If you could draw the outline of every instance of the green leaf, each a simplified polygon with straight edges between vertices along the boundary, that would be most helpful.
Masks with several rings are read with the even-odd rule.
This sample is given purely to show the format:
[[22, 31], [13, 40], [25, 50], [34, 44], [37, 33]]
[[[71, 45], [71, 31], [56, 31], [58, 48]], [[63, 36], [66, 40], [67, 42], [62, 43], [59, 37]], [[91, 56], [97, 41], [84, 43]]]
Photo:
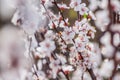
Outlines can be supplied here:
[[85, 13], [83, 16], [85, 18], [87, 18], [88, 14]]

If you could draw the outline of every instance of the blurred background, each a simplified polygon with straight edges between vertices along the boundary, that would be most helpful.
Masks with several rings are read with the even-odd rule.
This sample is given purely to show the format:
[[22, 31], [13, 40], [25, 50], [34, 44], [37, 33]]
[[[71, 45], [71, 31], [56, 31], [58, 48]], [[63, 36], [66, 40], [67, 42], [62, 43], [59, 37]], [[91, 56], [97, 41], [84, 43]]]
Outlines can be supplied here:
[[[19, 28], [15, 26], [11, 23], [11, 20], [16, 9], [15, 9], [13, 5], [15, 4], [15, 0], [0, 0], [0, 59], [0, 63], [4, 64], [6, 66], [7, 65], [9, 64], [5, 64], [4, 63], [4, 61], [8, 62], [9, 63], [9, 58], [7, 57], [10, 57], [5, 55], [9, 54], [6, 52], [11, 52], [7, 49], [11, 47], [12, 46], [8, 46], [8, 44], [11, 40], [12, 41], [18, 40], [18, 35], [15, 33], [19, 32]], [[65, 18], [69, 17], [70, 19], [69, 23], [70, 21], [71, 25], [70, 23], [71, 26], [73, 22], [76, 20], [77, 16], [76, 12], [75, 12], [72, 10], [65, 10], [63, 13]], [[96, 30], [96, 35], [94, 40], [91, 41], [96, 42], [98, 43], [99, 41], [100, 36], [104, 33], [100, 31], [102, 30], [100, 30], [96, 28], [97, 32]], [[70, 1], [71, 0], [58, 0], [59, 2], [63, 1], [63, 2], [68, 4]], [[51, 10], [52, 10], [56, 13], [58, 12], [56, 8], [54, 7], [52, 7]], [[89, 0], [83, 0], [83, 2], [87, 3], [87, 5], [89, 4], [88, 1]], [[2, 68], [4, 68], [1, 64], [0, 66], [0, 73], [2, 70]], [[95, 25], [94, 21], [91, 21], [91, 23], [94, 27]], [[1, 51], [1, 46], [2, 46], [3, 49], [3, 45], [4, 45], [5, 50], [4, 48], [3, 50], [2, 48], [3, 51], [4, 50], [3, 52]], [[13, 66], [15, 66], [17, 65], [15, 64], [19, 62], [13, 62]], [[21, 59], [24, 59], [23, 55], [18, 55], [21, 56]], [[6, 53], [7, 54], [1, 55], [1, 54], [2, 53]], [[99, 10], [98, 8], [96, 11]], [[15, 47], [14, 45], [13, 47]], [[120, 20], [119, 21], [120, 23]]]
[[0, 0], [0, 28], [6, 25], [13, 25], [11, 23], [11, 19], [15, 11], [14, 7], [11, 5], [14, 3], [13, 0]]

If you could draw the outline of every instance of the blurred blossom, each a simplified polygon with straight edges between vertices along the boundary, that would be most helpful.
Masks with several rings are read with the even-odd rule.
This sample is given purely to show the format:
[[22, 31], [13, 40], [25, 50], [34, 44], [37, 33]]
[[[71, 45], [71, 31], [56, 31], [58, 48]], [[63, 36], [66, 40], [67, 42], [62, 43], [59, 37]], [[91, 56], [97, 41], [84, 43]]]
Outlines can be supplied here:
[[120, 24], [114, 24], [116, 25], [112, 25], [111, 28], [112, 31], [120, 33]]
[[86, 80], [92, 80], [90, 77], [90, 76], [86, 71], [83, 75], [83, 79]]
[[112, 0], [112, 4], [114, 8], [114, 9], [116, 12], [120, 11], [120, 4], [119, 6], [120, 2], [119, 0]]
[[89, 42], [90, 46], [93, 46], [91, 48], [93, 49], [91, 50], [95, 53], [93, 56], [92, 55], [90, 59], [92, 63], [93, 61], [95, 65], [94, 67], [101, 65], [102, 60], [101, 51], [98, 44], [96, 43], [93, 44], [93, 43], [90, 44]]
[[[9, 80], [7, 79], [11, 80], [15, 79], [17, 80], [22, 79], [20, 80], [25, 80], [26, 76], [29, 71], [31, 64], [25, 57], [23, 53], [25, 51], [24, 46], [24, 42], [21, 40], [22, 36], [19, 36], [19, 29], [16, 28], [10, 25], [6, 25], [2, 28], [0, 36], [1, 39], [0, 42], [0, 47], [1, 45], [0, 50], [1, 48], [0, 53], [0, 65], [1, 63], [0, 67], [2, 70], [2, 72], [1, 73], [3, 78], [5, 78], [5, 80]], [[8, 77], [5, 77], [6, 76]]]
[[73, 80], [81, 80], [81, 77], [83, 74], [82, 70], [83, 71], [80, 67], [80, 69], [77, 69], [74, 73], [72, 79]]
[[100, 10], [102, 11], [98, 11], [97, 10], [96, 15], [97, 20], [95, 21], [96, 27], [102, 31], [105, 31], [106, 29], [107, 24], [108, 26], [109, 20], [108, 11], [106, 10]]
[[108, 45], [109, 44], [110, 46], [110, 39], [111, 39], [109, 31], [108, 33], [107, 31], [103, 37], [102, 35], [102, 38], [100, 40], [102, 44]]
[[102, 48], [102, 52], [101, 50], [102, 54], [106, 57], [110, 57], [108, 58], [112, 57], [114, 49], [115, 48], [111, 45], [110, 40], [111, 40], [110, 33], [107, 32], [101, 39], [101, 43], [104, 44]]
[[4, 21], [9, 19], [10, 20], [11, 19], [13, 14], [15, 10], [16, 9], [12, 6], [15, 4], [14, 0], [0, 0], [0, 16], [1, 20], [3, 20]]
[[[13, 17], [12, 22], [16, 25], [20, 26], [21, 24], [21, 27], [27, 32], [25, 33], [32, 34], [36, 31], [37, 31], [38, 27], [44, 27], [44, 24], [40, 21], [44, 20], [42, 21], [45, 21], [45, 17], [44, 16], [40, 18], [40, 16], [44, 15], [42, 14], [42, 10], [38, 9], [40, 7], [38, 6], [34, 3], [32, 3], [32, 1], [27, 0], [25, 1], [18, 2], [22, 4], [19, 4], [17, 8], [18, 8], [16, 12]], [[42, 25], [40, 24], [42, 23]]]
[[101, 51], [104, 56], [108, 58], [112, 57], [113, 55], [114, 48], [110, 45], [106, 45], [108, 46], [103, 46], [102, 51]]
[[103, 9], [107, 9], [108, 0], [101, 0], [101, 3], [100, 1], [99, 7]]
[[114, 78], [113, 79], [113, 80], [117, 80], [120, 79], [120, 73], [116, 74]]
[[[112, 61], [105, 60], [102, 65], [100, 69], [100, 72], [101, 76], [108, 78], [109, 77], [112, 75], [112, 71], [114, 68], [114, 62]], [[107, 75], [106, 73], [107, 71]], [[108, 67], [108, 65], [109, 65], [109, 66]]]
[[68, 8], [66, 4], [58, 4], [58, 6], [61, 10], [64, 9], [62, 10], [66, 9], [69, 9], [69, 6]]
[[91, 11], [89, 11], [89, 13], [90, 17], [94, 20], [96, 20], [96, 18], [93, 12]]
[[119, 33], [115, 33], [117, 34], [114, 34], [114, 45], [117, 46], [120, 44], [120, 37]]
[[94, 11], [95, 10], [97, 9], [100, 2], [99, 0], [87, 0], [90, 2], [89, 6], [90, 10]]
[[120, 50], [118, 53], [117, 51], [116, 58], [119, 62], [120, 58]]

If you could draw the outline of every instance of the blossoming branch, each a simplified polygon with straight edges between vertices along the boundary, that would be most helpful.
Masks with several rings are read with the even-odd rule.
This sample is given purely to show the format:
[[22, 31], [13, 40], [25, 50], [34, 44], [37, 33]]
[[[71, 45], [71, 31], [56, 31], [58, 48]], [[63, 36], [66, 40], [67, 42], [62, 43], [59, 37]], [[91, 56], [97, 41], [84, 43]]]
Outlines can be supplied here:
[[[20, 52], [20, 54], [24, 54], [25, 59], [29, 62], [28, 63], [22, 64], [20, 64], [19, 68], [17, 63], [21, 62], [22, 63], [18, 57], [18, 59], [13, 57], [14, 61], [12, 63], [14, 64], [11, 66], [16, 68], [21, 71], [17, 74], [20, 74], [20, 79], [17, 80], [107, 80], [118, 80], [120, 79], [119, 74], [120, 76], [119, 67], [118, 69], [120, 62], [120, 23], [120, 15], [119, 17], [120, 11], [120, 4], [119, 6], [120, 1], [118, 0], [60, 0], [62, 1], [56, 0], [15, 0], [16, 2], [15, 6], [16, 10], [11, 21], [16, 26], [21, 30], [22, 36], [23, 37], [19, 39], [23, 42], [24, 47], [20, 48], [15, 45], [18, 43], [12, 45], [11, 49], [13, 50], [16, 49], [16, 51], [10, 52], [13, 53], [17, 53]], [[74, 15], [76, 15], [74, 20], [72, 22], [71, 19], [71, 15], [66, 17], [66, 15], [70, 15], [69, 14], [65, 14], [66, 11], [71, 11], [70, 13]], [[53, 8], [55, 8], [55, 12], [54, 12]], [[19, 48], [18, 52], [17, 52], [17, 48]], [[93, 40], [97, 39], [96, 42]], [[22, 65], [27, 65], [28, 66], [24, 66]]]

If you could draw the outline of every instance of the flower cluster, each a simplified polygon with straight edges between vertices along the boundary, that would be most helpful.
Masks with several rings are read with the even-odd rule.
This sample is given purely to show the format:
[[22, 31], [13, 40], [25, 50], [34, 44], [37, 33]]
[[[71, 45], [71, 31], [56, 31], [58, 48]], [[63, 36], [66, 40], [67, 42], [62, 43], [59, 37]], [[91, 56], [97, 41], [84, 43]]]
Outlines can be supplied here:
[[85, 3], [81, 3], [81, 0], [71, 0], [70, 6], [72, 9], [73, 7], [75, 11], [78, 11], [80, 15], [88, 14], [89, 9], [87, 8]]
[[[40, 10], [36, 5], [37, 10], [36, 11], [32, 11], [32, 5], [29, 1], [23, 5], [18, 6], [21, 7], [23, 7], [23, 9], [19, 8], [21, 9], [18, 8], [18, 12], [16, 12], [12, 21], [17, 25], [20, 20], [21, 24], [18, 25], [28, 34], [36, 34], [36, 36], [34, 37], [28, 37], [30, 38], [30, 42], [29, 47], [31, 47], [26, 49], [29, 49], [32, 56], [35, 60], [35, 63], [32, 65], [35, 65], [35, 69], [32, 71], [37, 74], [33, 74], [37, 77], [35, 78], [41, 79], [40, 75], [41, 77], [42, 75], [42, 80], [45, 79], [57, 79], [61, 72], [62, 72], [67, 79], [69, 79], [69, 77], [68, 75], [72, 72], [78, 69], [83, 69], [83, 71], [82, 73], [86, 72], [88, 70], [93, 70], [91, 69], [95, 67], [95, 61], [91, 61], [91, 60], [94, 56], [94, 52], [91, 47], [90, 44], [89, 39], [94, 38], [94, 34], [96, 31], [94, 27], [90, 25], [89, 21], [91, 21], [89, 19], [85, 18], [81, 18], [81, 20], [76, 20], [74, 24], [75, 25], [69, 26], [69, 21], [68, 23], [69, 18], [67, 19], [64, 18], [62, 11], [66, 10], [64, 9], [68, 9], [75, 8], [73, 9], [77, 12], [79, 12], [79, 16], [88, 15], [89, 13], [87, 12], [90, 12], [85, 3], [81, 3], [81, 0], [75, 0], [77, 1], [72, 0], [69, 7], [65, 3], [60, 4], [55, 1], [56, 0], [51, 1], [57, 8], [58, 9], [60, 14], [58, 16], [56, 15], [47, 8], [45, 3], [48, 1], [45, 1], [41, 0], [42, 4], [41, 2]], [[48, 25], [44, 25], [38, 22], [40, 21], [40, 14], [42, 17], [47, 16], [49, 20], [49, 21]], [[41, 22], [45, 21], [44, 17], [43, 19], [41, 18]], [[32, 46], [32, 44], [34, 44], [37, 43], [37, 45]], [[28, 11], [28, 7], [31, 7], [30, 11], [29, 9]], [[27, 13], [31, 13], [27, 15], [28, 16], [25, 16]], [[43, 27], [45, 26], [48, 26], [48, 28]], [[21, 11], [25, 9], [27, 11]], [[44, 11], [40, 13], [39, 11]], [[89, 15], [94, 16], [93, 14], [91, 15], [91, 14]], [[41, 39], [37, 39], [41, 37]], [[30, 12], [35, 12], [33, 13]], [[35, 19], [36, 17], [36, 20], [33, 19]], [[38, 23], [40, 24], [39, 26]], [[32, 40], [35, 39], [37, 40]], [[37, 34], [36, 32], [37, 30]]]
[[[114, 0], [111, 5], [110, 0], [106, 1], [107, 0], [96, 1], [98, 0], [88, 0], [89, 2], [89, 7], [86, 6], [86, 3], [83, 3], [82, 0], [70, 0], [69, 4], [55, 0], [16, 0], [16, 11], [12, 19], [12, 23], [20, 28], [23, 32], [22, 36], [24, 35], [22, 41], [24, 41], [24, 45], [23, 43], [25, 49], [24, 54], [25, 56], [30, 62], [28, 69], [22, 67], [18, 68], [21, 72], [21, 74], [23, 70], [24, 74], [20, 75], [20, 79], [23, 80], [65, 80], [63, 79], [70, 80], [101, 80], [110, 78], [110, 80], [118, 80], [120, 74], [116, 71], [118, 63], [120, 60], [120, 56], [119, 54], [120, 52], [118, 47], [120, 46], [120, 39], [117, 37], [120, 37], [119, 32], [120, 34], [120, 29], [118, 28], [120, 24], [116, 24], [116, 22], [117, 21], [111, 20], [111, 7], [115, 13], [116, 12], [119, 11], [120, 7], [117, 2], [119, 2], [118, 0]], [[71, 10], [77, 14], [76, 18], [72, 23], [71, 25], [70, 21], [69, 17], [66, 18], [63, 12], [66, 10]], [[96, 44], [97, 43], [92, 42], [97, 32], [94, 26], [96, 25], [99, 31], [104, 31], [99, 40], [100, 45]], [[55, 7], [57, 9], [58, 13], [59, 14], [55, 14], [51, 9], [51, 7]], [[102, 10], [96, 10], [99, 6]], [[17, 51], [17, 46], [13, 46], [14, 47]], [[96, 18], [95, 16], [93, 12], [97, 13], [96, 14]], [[101, 49], [98, 47], [102, 45]], [[115, 24], [112, 24], [112, 22], [115, 22]], [[102, 3], [101, 7], [100, 3]], [[15, 56], [15, 60], [17, 60], [16, 58]], [[105, 73], [108, 72], [107, 74]]]

